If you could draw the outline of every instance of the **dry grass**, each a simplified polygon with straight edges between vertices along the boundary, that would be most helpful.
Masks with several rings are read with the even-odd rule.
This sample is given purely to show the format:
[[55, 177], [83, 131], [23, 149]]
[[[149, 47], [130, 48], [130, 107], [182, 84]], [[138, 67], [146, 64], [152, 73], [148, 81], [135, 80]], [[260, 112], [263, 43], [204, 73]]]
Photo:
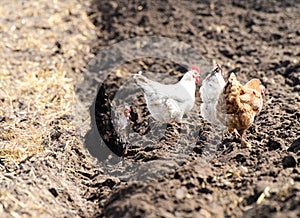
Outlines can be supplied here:
[[[74, 76], [71, 72], [77, 71], [84, 66], [89, 56], [90, 49], [88, 43], [94, 35], [94, 27], [87, 16], [81, 2], [72, 0], [66, 1], [33, 1], [19, 2], [3, 0], [0, 7], [0, 62], [0, 105], [0, 156], [2, 163], [17, 162], [33, 154], [43, 151], [42, 143], [44, 137], [48, 137], [51, 129], [48, 123], [64, 115], [71, 116], [74, 100]], [[73, 128], [66, 123], [65, 128]]]
[[[62, 155], [56, 167], [43, 168], [43, 164], [38, 166], [44, 170], [36, 170], [34, 164], [29, 165], [30, 172], [24, 174], [18, 170], [21, 161], [33, 155], [36, 160], [47, 159], [49, 151], [53, 153], [51, 149], [45, 145], [45, 141], [51, 142], [50, 135], [54, 128], [58, 128], [67, 136], [61, 136], [65, 145], [80, 146], [73, 127], [70, 123], [70, 119], [65, 119], [61, 117], [72, 117], [74, 101], [74, 86], [81, 70], [92, 56], [90, 52], [90, 43], [96, 36], [94, 28], [86, 13], [88, 7], [87, 3], [81, 0], [73, 0], [59, 1], [55, 0], [27, 1], [18, 1], [2, 0], [0, 4], [0, 120], [0, 171], [5, 172], [0, 174], [0, 217], [23, 217], [58, 216], [69, 216], [74, 213], [68, 203], [58, 201], [48, 190], [49, 183], [55, 187], [80, 198], [81, 194], [78, 184], [72, 184], [67, 181], [72, 175], [66, 176], [72, 163], [69, 158], [76, 160], [76, 155], [71, 152], [71, 146], [66, 146], [69, 150], [67, 155]], [[55, 125], [50, 124], [59, 120]], [[51, 157], [52, 162], [57, 159]], [[66, 171], [62, 171], [63, 166]], [[59, 204], [61, 208], [58, 212]]]
[[65, 72], [59, 68], [55, 71], [43, 70], [42, 69], [38, 72], [29, 72], [21, 80], [15, 80], [12, 75], [2, 81], [0, 89], [0, 93], [3, 103], [1, 114], [4, 120], [1, 124], [1, 129], [0, 138], [2, 142], [1, 147], [0, 156], [4, 162], [11, 161], [17, 161], [42, 150], [43, 136], [49, 135], [49, 122], [63, 115], [70, 115], [72, 110], [71, 106], [73, 101], [73, 80], [66, 77]]

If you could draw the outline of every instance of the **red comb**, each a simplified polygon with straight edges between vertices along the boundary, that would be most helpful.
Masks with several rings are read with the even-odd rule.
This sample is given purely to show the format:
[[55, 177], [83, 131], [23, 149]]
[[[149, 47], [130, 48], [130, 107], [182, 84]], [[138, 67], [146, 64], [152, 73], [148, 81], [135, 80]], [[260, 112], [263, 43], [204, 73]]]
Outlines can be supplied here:
[[200, 71], [198, 67], [194, 65], [191, 67], [191, 70], [193, 70], [200, 74]]

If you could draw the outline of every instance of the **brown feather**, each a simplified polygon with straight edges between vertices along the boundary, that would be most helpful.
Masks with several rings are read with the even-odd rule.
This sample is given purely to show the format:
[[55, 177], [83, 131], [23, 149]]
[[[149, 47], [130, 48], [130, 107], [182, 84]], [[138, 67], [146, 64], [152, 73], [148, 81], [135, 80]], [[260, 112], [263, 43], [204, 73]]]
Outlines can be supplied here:
[[251, 80], [243, 86], [237, 79], [233, 72], [229, 77], [222, 94], [220, 96], [217, 107], [218, 117], [224, 125], [228, 127], [228, 130], [233, 131], [235, 128], [241, 137], [242, 144], [247, 145], [249, 144], [243, 139], [243, 135], [248, 128], [253, 124], [254, 118], [260, 111], [263, 103], [260, 88], [261, 83], [259, 79], [253, 79]]

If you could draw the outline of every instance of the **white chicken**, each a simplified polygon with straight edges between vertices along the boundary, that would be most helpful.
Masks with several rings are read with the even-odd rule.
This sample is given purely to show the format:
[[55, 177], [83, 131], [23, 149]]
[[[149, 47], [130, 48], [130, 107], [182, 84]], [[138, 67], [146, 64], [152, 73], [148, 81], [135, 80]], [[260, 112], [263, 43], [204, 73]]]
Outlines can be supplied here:
[[225, 129], [226, 128], [221, 121], [217, 118], [217, 114], [216, 107], [220, 96], [223, 91], [223, 89], [225, 85], [226, 84], [222, 74], [221, 68], [217, 67], [212, 73], [208, 75], [202, 83], [202, 85], [200, 88], [200, 95], [203, 103], [201, 105], [201, 116], [205, 119], [216, 126], [221, 129]]
[[195, 102], [195, 98], [196, 84], [199, 80], [199, 72], [198, 68], [194, 67], [184, 75], [178, 83], [174, 84], [162, 84], [158, 82], [149, 79], [139, 73], [134, 75], [133, 78], [137, 85], [143, 90], [147, 105], [148, 108], [153, 118], [158, 121], [164, 123], [169, 123], [173, 121], [181, 123], [183, 115], [190, 111], [193, 107]]

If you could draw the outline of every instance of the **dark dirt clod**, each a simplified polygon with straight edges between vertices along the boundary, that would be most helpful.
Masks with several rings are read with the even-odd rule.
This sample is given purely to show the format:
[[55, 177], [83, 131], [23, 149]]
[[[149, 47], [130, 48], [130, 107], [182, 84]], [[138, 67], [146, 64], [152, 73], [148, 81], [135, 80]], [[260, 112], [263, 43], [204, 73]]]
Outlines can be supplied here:
[[276, 140], [270, 139], [267, 144], [266, 146], [267, 146], [269, 151], [278, 149], [283, 148], [284, 144], [283, 140]]
[[237, 162], [242, 163], [246, 161], [246, 157], [242, 154], [238, 154], [238, 156], [237, 154], [235, 158]]
[[294, 156], [288, 155], [290, 156], [285, 156], [282, 160], [282, 164], [284, 168], [291, 168], [296, 167], [297, 161]]
[[298, 153], [296, 152], [300, 151], [300, 138], [299, 138], [294, 141], [292, 143], [288, 149], [288, 151], [293, 151], [291, 152]]

